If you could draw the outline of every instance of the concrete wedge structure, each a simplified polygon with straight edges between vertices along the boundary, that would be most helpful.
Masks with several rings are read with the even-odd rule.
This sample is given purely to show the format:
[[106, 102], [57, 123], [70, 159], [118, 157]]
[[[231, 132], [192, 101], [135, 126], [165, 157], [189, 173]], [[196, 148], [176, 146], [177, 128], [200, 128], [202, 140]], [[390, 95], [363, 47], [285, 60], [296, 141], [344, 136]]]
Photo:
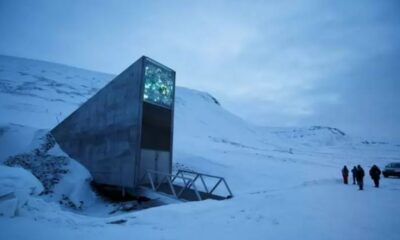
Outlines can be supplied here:
[[72, 158], [76, 159], [90, 171], [96, 183], [132, 189], [136, 187], [147, 170], [159, 171], [170, 174], [172, 170], [173, 128], [175, 84], [175, 71], [147, 57], [143, 56], [125, 70], [88, 100], [69, 116], [50, 131], [61, 148]]

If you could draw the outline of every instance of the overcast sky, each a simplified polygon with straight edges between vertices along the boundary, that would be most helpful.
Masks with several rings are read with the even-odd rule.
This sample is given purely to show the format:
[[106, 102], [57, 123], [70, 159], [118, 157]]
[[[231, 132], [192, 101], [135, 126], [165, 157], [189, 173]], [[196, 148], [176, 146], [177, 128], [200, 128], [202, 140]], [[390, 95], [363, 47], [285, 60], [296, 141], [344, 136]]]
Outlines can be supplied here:
[[400, 141], [400, 1], [355, 0], [309, 1], [149, 1], [80, 1], [36, 1], [0, 0], [0, 54], [46, 60], [114, 74], [120, 72], [142, 55], [147, 55], [177, 71], [177, 85], [198, 89], [209, 92], [219, 99], [226, 108], [245, 119], [260, 125], [271, 126], [297, 126], [324, 125], [337, 127], [354, 136]]

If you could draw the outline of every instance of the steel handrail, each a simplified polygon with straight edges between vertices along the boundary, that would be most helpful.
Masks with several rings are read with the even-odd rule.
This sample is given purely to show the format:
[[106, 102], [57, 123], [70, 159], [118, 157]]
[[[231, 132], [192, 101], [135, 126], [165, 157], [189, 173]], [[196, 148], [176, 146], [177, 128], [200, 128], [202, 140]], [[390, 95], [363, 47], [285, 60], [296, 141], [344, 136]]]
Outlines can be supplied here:
[[[163, 172], [148, 169], [139, 183], [143, 183], [146, 178], [147, 177], [153, 191], [158, 191], [163, 183], [167, 183], [172, 193], [176, 198], [180, 198], [183, 193], [187, 190], [193, 190], [198, 200], [203, 200], [196, 185], [196, 181], [201, 180], [201, 183], [204, 189], [205, 193], [212, 194], [218, 187], [222, 182], [229, 194], [226, 198], [232, 198], [233, 196], [232, 192], [226, 181], [223, 177], [220, 177], [208, 174], [193, 172], [195, 171], [182, 170], [178, 170], [175, 174], [171, 174]], [[183, 187], [180, 183], [179, 185], [182, 189], [177, 193], [174, 187], [174, 182], [178, 179], [183, 180]], [[209, 188], [204, 178], [213, 178], [218, 180], [213, 186]], [[161, 180], [159, 181], [157, 186], [155, 186], [153, 176], [155, 174], [161, 177]], [[190, 177], [186, 176], [190, 174]]]

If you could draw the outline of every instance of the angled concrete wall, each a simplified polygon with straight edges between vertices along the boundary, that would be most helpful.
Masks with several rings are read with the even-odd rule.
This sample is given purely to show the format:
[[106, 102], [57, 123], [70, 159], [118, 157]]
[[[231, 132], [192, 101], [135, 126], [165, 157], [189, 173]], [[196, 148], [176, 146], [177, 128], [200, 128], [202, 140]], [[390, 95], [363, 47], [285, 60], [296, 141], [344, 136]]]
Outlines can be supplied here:
[[142, 60], [139, 60], [132, 65], [102, 89], [51, 131], [52, 134], [62, 149], [72, 157], [82, 163], [90, 171], [96, 182], [106, 184], [127, 187], [134, 187], [135, 181], [135, 165], [138, 159], [137, 149], [139, 148], [140, 131], [141, 97]]
[[[153, 102], [143, 100], [145, 76], [145, 66], [159, 67], [158, 71], [166, 71], [173, 79], [173, 91], [172, 95], [174, 99], [175, 85], [175, 72], [168, 68], [146, 57], [142, 57], [120, 74], [52, 130], [50, 131], [62, 149], [71, 157], [83, 164], [90, 172], [97, 183], [130, 188], [135, 188], [147, 169], [171, 173], [172, 165], [173, 121], [174, 102], [165, 107]], [[147, 110], [143, 112], [144, 106], [151, 109], [149, 115]], [[160, 144], [159, 139], [170, 139], [169, 141], [163, 140], [164, 145]], [[161, 129], [160, 134], [157, 136], [157, 129]], [[143, 132], [147, 136], [142, 136]]]

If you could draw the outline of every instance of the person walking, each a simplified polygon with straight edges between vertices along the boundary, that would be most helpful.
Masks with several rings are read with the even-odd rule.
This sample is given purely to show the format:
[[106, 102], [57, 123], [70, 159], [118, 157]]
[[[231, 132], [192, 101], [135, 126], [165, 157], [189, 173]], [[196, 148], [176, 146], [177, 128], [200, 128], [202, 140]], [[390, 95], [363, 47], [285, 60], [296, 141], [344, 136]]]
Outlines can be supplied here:
[[363, 185], [364, 187], [363, 180], [365, 173], [363, 169], [360, 165], [357, 166], [356, 179], [359, 186], [359, 190], [363, 190]]
[[370, 170], [369, 173], [371, 177], [374, 182], [376, 188], [380, 187], [379, 186], [379, 183], [381, 171], [378, 166], [374, 165], [373, 165]]
[[349, 171], [346, 165], [342, 168], [342, 173], [344, 184], [348, 184], [348, 177]]
[[352, 172], [353, 184], [354, 186], [356, 183], [356, 176], [357, 170], [356, 166], [354, 166], [351, 171]]

